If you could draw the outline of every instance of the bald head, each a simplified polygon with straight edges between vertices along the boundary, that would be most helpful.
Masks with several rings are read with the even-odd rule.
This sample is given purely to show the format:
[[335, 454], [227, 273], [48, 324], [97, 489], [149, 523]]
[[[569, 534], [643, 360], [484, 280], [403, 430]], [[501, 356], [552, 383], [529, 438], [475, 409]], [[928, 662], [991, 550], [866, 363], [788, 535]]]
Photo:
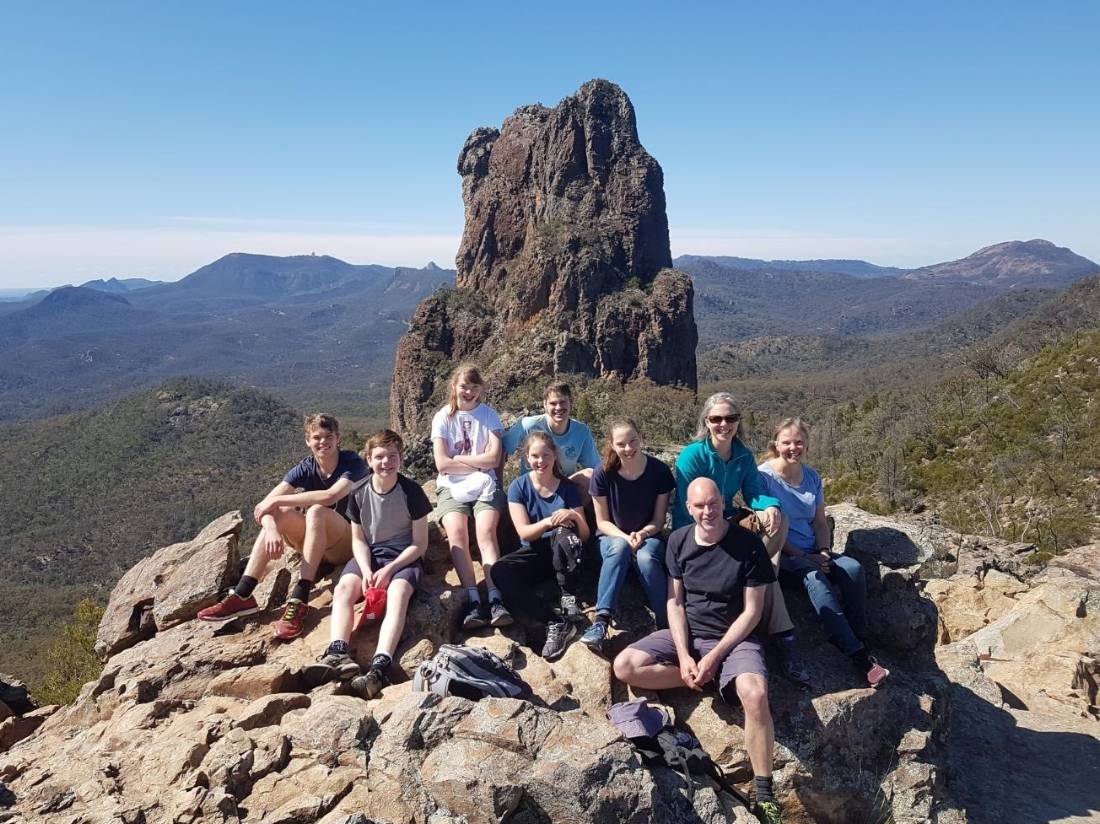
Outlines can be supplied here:
[[700, 477], [692, 481], [688, 486], [686, 499], [686, 507], [689, 513], [698, 526], [708, 531], [718, 529], [724, 524], [724, 503], [720, 489], [712, 479], [705, 477]]

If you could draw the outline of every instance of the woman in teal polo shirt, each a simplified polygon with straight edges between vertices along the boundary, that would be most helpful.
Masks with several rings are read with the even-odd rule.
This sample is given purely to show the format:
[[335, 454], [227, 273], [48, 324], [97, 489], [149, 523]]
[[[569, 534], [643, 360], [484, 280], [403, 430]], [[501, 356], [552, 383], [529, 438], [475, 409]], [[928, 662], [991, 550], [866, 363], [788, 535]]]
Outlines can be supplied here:
[[[676, 462], [677, 495], [672, 514], [673, 530], [693, 522], [685, 506], [688, 485], [698, 477], [708, 477], [718, 485], [723, 495], [726, 517], [755, 533], [761, 538], [772, 562], [776, 565], [787, 536], [788, 522], [780, 510], [780, 501], [767, 493], [753, 454], [740, 438], [742, 414], [735, 400], [729, 393], [719, 392], [707, 398], [702, 407], [696, 439], [682, 450]], [[778, 582], [768, 586], [764, 615], [758, 628], [780, 641], [778, 646], [787, 676], [804, 683], [808, 677], [794, 652], [794, 626], [787, 611]], [[747, 507], [747, 511], [734, 504], [734, 498], [739, 491]]]

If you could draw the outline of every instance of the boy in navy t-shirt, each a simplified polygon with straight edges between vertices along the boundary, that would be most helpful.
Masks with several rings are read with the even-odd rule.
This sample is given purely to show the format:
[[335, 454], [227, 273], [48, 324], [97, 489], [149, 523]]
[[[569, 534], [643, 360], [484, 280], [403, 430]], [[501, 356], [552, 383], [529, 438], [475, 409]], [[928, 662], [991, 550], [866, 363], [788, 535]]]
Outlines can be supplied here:
[[340, 565], [352, 559], [351, 530], [346, 514], [348, 494], [354, 485], [369, 474], [366, 465], [356, 452], [339, 449], [339, 424], [332, 415], [316, 414], [307, 417], [304, 423], [305, 440], [311, 454], [294, 466], [254, 509], [253, 514], [261, 529], [254, 543], [245, 572], [237, 584], [221, 602], [198, 613], [200, 620], [222, 621], [259, 612], [259, 607], [252, 593], [271, 561], [281, 557], [286, 547], [301, 554], [300, 577], [289, 598], [282, 617], [274, 626], [276, 639], [289, 640], [301, 634], [313, 582], [322, 559]]

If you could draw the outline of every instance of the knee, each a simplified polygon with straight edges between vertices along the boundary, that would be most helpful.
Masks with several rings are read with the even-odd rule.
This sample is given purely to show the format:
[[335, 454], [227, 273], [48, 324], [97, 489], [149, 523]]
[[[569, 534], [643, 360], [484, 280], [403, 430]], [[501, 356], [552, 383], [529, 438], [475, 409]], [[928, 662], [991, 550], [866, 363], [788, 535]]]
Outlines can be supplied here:
[[841, 572], [854, 581], [862, 581], [864, 576], [863, 569], [861, 563], [850, 556], [842, 555], [832, 559], [831, 563], [837, 567]]
[[767, 717], [769, 713], [769, 709], [766, 680], [758, 676], [753, 678], [745, 677], [737, 679], [736, 688], [738, 697], [747, 716], [756, 719], [761, 719]]
[[362, 584], [360, 579], [350, 575], [346, 575], [341, 577], [334, 591], [333, 596], [335, 602], [340, 604], [353, 605], [358, 601], [362, 593]]
[[326, 517], [326, 513], [330, 512], [329, 508], [319, 504], [312, 504], [306, 511], [305, 516], [307, 523], [313, 524], [317, 524]]
[[613, 671], [616, 678], [624, 684], [630, 684], [636, 668], [633, 655], [631, 650], [627, 649], [619, 653], [614, 660], [613, 665]]
[[613, 562], [619, 561], [626, 557], [630, 551], [629, 543], [624, 539], [620, 538], [612, 538], [610, 539], [605, 539], [602, 548], [602, 553], [605, 560]]
[[663, 572], [663, 545], [658, 541], [652, 539], [644, 544], [639, 550], [636, 555], [637, 561], [640, 568], [647, 570], [655, 568], [660, 568]]

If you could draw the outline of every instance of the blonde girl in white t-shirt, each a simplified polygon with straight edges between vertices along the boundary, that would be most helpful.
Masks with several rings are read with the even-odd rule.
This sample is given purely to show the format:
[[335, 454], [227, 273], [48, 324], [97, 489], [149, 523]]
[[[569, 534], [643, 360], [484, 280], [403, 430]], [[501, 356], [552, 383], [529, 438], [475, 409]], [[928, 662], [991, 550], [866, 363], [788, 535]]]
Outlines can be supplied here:
[[[500, 482], [503, 425], [497, 412], [481, 401], [484, 383], [478, 368], [471, 364], [462, 364], [452, 374], [449, 385], [449, 402], [433, 416], [431, 433], [434, 459], [438, 471], [436, 512], [449, 541], [452, 562], [468, 597], [462, 623], [464, 629], [475, 629], [488, 625], [498, 627], [510, 625], [513, 620], [492, 580], [491, 569], [500, 556], [496, 530], [507, 504]], [[489, 601], [487, 606], [482, 604], [471, 559], [468, 520], [473, 515]]]

